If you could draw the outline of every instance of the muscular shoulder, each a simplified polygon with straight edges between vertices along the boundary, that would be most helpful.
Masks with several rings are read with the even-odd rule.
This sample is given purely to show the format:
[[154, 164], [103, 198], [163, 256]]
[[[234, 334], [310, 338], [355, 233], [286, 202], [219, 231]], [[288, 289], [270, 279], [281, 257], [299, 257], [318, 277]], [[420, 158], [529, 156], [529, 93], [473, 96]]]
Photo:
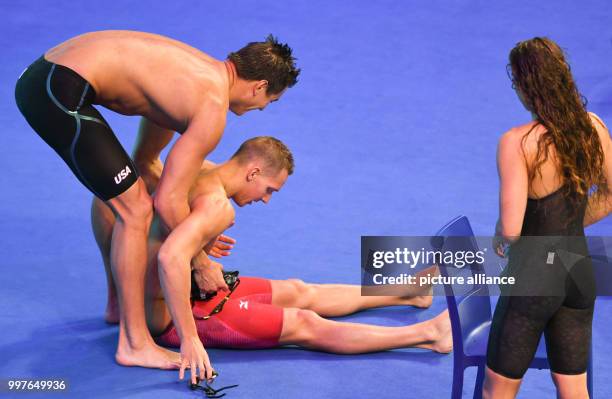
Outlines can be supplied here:
[[208, 64], [204, 68], [193, 72], [193, 81], [196, 87], [197, 95], [193, 105], [191, 123], [200, 123], [209, 126], [219, 123], [224, 124], [229, 107], [229, 93], [227, 77], [218, 65], [212, 65]]
[[220, 113], [227, 109], [229, 98], [229, 89], [227, 73], [224, 62], [214, 58], [198, 49], [181, 41], [155, 34], [140, 32], [124, 32], [134, 41], [140, 42], [142, 48], [146, 50], [158, 70], [165, 70], [167, 74], [173, 75], [171, 82], [175, 83], [177, 90], [181, 87], [188, 88], [181, 93], [177, 91], [178, 95], [184, 95], [181, 101], [191, 104], [192, 117], [200, 114], [202, 109], [210, 109]]
[[199, 195], [191, 203], [192, 212], [196, 212], [206, 216], [208, 218], [226, 227], [233, 223], [235, 216], [235, 211], [229, 199], [222, 193], [213, 192]]

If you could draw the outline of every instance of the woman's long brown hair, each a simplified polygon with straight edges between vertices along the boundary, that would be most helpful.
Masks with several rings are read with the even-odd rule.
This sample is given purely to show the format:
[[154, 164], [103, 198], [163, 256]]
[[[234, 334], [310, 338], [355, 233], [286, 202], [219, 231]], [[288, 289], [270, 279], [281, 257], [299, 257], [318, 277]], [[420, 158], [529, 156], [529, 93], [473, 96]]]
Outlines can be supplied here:
[[[598, 134], [591, 121], [586, 109], [586, 101], [578, 91], [563, 52], [557, 44], [548, 38], [536, 37], [519, 43], [511, 50], [509, 58], [513, 83], [525, 105], [535, 116], [538, 123], [544, 126], [547, 130], [538, 140], [535, 161], [529, 171], [529, 179], [530, 185], [537, 173], [541, 175], [540, 167], [548, 159], [550, 145], [554, 146], [559, 163], [560, 171], [564, 181], [563, 194], [572, 203], [574, 212], [577, 212], [586, 195], [593, 191], [593, 195], [601, 197], [608, 192], [609, 187], [604, 171], [604, 155]], [[522, 139], [526, 139], [529, 132]]]

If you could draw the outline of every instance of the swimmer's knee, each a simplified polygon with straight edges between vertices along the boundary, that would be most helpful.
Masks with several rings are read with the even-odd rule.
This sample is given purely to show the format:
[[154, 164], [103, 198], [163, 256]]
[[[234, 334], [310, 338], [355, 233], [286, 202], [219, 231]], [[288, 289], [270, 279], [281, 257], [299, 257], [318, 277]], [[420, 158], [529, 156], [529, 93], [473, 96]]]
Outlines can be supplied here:
[[151, 197], [148, 193], [145, 185], [140, 177], [136, 183], [123, 193], [107, 202], [113, 209], [119, 221], [134, 227], [147, 227], [150, 223], [153, 217], [153, 201]]
[[126, 207], [126, 211], [124, 215], [120, 215], [126, 225], [127, 224], [131, 225], [134, 227], [141, 227], [148, 228], [153, 218], [153, 205], [151, 197], [145, 192], [138, 200]]
[[92, 214], [96, 213], [97, 214], [103, 214], [107, 212], [112, 212], [112, 208], [99, 198], [95, 196], [93, 196], [91, 210], [92, 208]]
[[289, 279], [285, 281], [289, 284], [295, 308], [296, 307], [303, 308], [308, 308], [313, 301], [314, 289], [311, 285], [306, 283], [300, 279]]
[[303, 291], [306, 285], [306, 284], [303, 280], [299, 279], [294, 278], [290, 279], [285, 280], [294, 287], [291, 287], [298, 291]]
[[294, 308], [284, 308], [284, 319], [283, 334], [288, 341], [295, 344], [306, 345], [315, 341], [317, 335], [316, 330], [321, 318], [321, 317], [311, 310]]

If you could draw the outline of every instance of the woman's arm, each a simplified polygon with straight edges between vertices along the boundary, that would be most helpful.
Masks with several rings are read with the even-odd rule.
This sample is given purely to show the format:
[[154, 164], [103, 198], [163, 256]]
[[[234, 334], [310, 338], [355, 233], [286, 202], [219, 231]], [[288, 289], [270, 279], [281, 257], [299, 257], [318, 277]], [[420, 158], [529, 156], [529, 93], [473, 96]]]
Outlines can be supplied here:
[[612, 211], [612, 195], [610, 192], [610, 185], [612, 185], [612, 142], [609, 131], [601, 119], [595, 113], [589, 113], [594, 123], [593, 124], [599, 135], [600, 141], [604, 155], [604, 171], [608, 184], [608, 191], [597, 196], [591, 195], [589, 198], [584, 220], [585, 227], [595, 223], [607, 217]]
[[513, 129], [503, 135], [500, 139], [497, 154], [497, 166], [500, 183], [499, 206], [499, 221], [497, 231], [505, 243], [510, 243], [518, 239], [520, 235], [527, 203], [528, 193], [528, 172], [526, 158], [522, 146], [522, 136], [520, 131]]

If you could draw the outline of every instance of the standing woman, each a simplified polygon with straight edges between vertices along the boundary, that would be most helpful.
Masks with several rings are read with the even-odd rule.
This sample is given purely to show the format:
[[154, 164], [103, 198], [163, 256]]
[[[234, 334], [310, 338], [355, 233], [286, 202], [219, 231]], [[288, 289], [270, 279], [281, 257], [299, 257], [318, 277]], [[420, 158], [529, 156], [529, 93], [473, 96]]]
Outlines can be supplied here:
[[[500, 216], [496, 229], [495, 245], [498, 255], [503, 256], [505, 245], [510, 244], [508, 270], [517, 272], [517, 285], [527, 287], [530, 294], [520, 296], [514, 291], [500, 297], [494, 315], [488, 344], [487, 365], [483, 394], [485, 398], [515, 398], [522, 378], [534, 356], [540, 337], [544, 333], [552, 376], [560, 398], [587, 398], [586, 377], [595, 295], [595, 281], [584, 238], [584, 227], [608, 216], [612, 209], [612, 197], [608, 183], [612, 180], [612, 143], [606, 126], [595, 114], [587, 112], [583, 98], [578, 91], [562, 50], [550, 39], [537, 37], [520, 43], [510, 52], [509, 72], [518, 97], [533, 117], [532, 122], [512, 129], [502, 136], [499, 143], [497, 158], [500, 181]], [[564, 237], [572, 252], [582, 255], [584, 259], [571, 267], [562, 263], [562, 257], [546, 248], [535, 248], [541, 241], [524, 236]], [[536, 290], [561, 279], [562, 295], [544, 294]]]

